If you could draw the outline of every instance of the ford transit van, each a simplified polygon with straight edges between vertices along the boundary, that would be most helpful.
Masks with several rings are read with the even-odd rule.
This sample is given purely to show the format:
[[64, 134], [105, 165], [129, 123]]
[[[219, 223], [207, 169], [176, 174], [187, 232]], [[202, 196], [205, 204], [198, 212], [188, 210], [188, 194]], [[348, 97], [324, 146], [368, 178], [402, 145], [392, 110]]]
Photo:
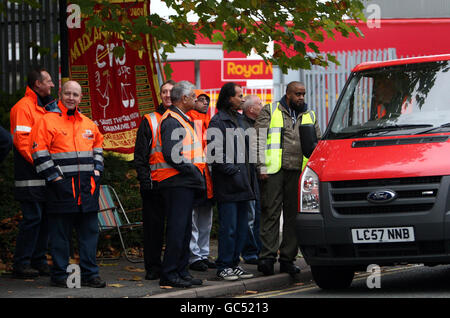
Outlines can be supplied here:
[[318, 286], [325, 289], [346, 288], [351, 284], [355, 271], [365, 271], [369, 265], [376, 264], [380, 266], [416, 263], [431, 265], [450, 263], [450, 55], [440, 55], [360, 64], [353, 69], [340, 96], [324, 135], [313, 152], [299, 180], [299, 211], [296, 221], [296, 229], [298, 244], [306, 261], [310, 265], [313, 277]]

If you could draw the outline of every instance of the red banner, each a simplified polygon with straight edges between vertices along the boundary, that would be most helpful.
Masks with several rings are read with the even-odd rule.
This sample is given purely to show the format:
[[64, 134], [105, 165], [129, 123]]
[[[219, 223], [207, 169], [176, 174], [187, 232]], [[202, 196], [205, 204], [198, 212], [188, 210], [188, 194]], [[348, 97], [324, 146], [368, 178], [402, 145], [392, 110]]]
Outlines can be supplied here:
[[[131, 161], [133, 157], [136, 134], [142, 115], [154, 110], [158, 103], [157, 94], [155, 88], [157, 81], [156, 69], [153, 58], [151, 40], [147, 36], [139, 50], [132, 49], [116, 34], [108, 33], [96, 28], [86, 30], [83, 19], [80, 28], [69, 28], [69, 54], [70, 78], [77, 81], [82, 87], [83, 99], [79, 106], [82, 113], [91, 118], [98, 126], [104, 137], [104, 150], [118, 152]], [[123, 10], [127, 10], [129, 20], [149, 13], [149, 1], [139, 1], [130, 6], [130, 3], [121, 3]], [[117, 46], [124, 47], [125, 54], [121, 57], [114, 56], [113, 49]]]

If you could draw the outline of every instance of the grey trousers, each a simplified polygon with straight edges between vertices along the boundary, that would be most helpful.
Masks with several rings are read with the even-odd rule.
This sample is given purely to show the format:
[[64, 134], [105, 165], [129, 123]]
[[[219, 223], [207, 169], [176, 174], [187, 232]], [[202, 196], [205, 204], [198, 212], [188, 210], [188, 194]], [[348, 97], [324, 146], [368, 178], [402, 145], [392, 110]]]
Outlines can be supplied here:
[[[278, 250], [280, 250], [279, 262], [293, 262], [298, 252], [298, 248], [295, 231], [295, 222], [298, 206], [298, 184], [301, 170], [288, 170], [282, 169], [275, 174], [269, 175], [269, 179], [261, 181], [261, 215], [260, 236], [262, 244], [262, 248], [260, 254], [260, 259], [276, 259]], [[279, 239], [280, 221], [281, 213], [283, 213], [283, 219], [282, 240], [280, 245]]]

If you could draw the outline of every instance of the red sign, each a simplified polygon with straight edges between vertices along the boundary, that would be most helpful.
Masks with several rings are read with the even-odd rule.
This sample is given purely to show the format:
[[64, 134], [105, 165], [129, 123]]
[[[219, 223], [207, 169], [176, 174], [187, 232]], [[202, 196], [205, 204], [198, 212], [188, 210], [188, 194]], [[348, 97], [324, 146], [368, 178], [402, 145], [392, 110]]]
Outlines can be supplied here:
[[[129, 159], [133, 158], [136, 133], [140, 123], [142, 115], [154, 110], [158, 102], [155, 90], [156, 76], [156, 70], [152, 56], [151, 42], [149, 36], [144, 42], [139, 50], [131, 48], [116, 34], [108, 33], [96, 28], [87, 31], [82, 20], [81, 28], [69, 28], [69, 54], [70, 76], [72, 80], [76, 80], [82, 87], [83, 99], [80, 105], [81, 112], [91, 118], [98, 126], [104, 137], [104, 150], [117, 152], [122, 154]], [[127, 4], [122, 4], [123, 10], [128, 10], [128, 18], [132, 19], [149, 13], [149, 1], [136, 2], [131, 6]], [[113, 49], [117, 46], [124, 47], [125, 54], [121, 57], [114, 56]]]
[[262, 60], [236, 59], [223, 59], [222, 62], [222, 81], [235, 81], [258, 80], [263, 80], [272, 79], [273, 77], [272, 64], [267, 64]]

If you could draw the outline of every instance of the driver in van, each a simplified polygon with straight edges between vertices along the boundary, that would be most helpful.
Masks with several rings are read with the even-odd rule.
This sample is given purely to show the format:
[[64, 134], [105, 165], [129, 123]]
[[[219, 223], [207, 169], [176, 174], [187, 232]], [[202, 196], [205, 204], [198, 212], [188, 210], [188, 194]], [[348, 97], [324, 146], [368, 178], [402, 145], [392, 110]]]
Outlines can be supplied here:
[[406, 96], [401, 87], [404, 80], [400, 77], [381, 77], [379, 78], [375, 78], [374, 87], [374, 103], [376, 112], [375, 119], [397, 117], [401, 114], [412, 113], [412, 105], [411, 98], [407, 93]]

